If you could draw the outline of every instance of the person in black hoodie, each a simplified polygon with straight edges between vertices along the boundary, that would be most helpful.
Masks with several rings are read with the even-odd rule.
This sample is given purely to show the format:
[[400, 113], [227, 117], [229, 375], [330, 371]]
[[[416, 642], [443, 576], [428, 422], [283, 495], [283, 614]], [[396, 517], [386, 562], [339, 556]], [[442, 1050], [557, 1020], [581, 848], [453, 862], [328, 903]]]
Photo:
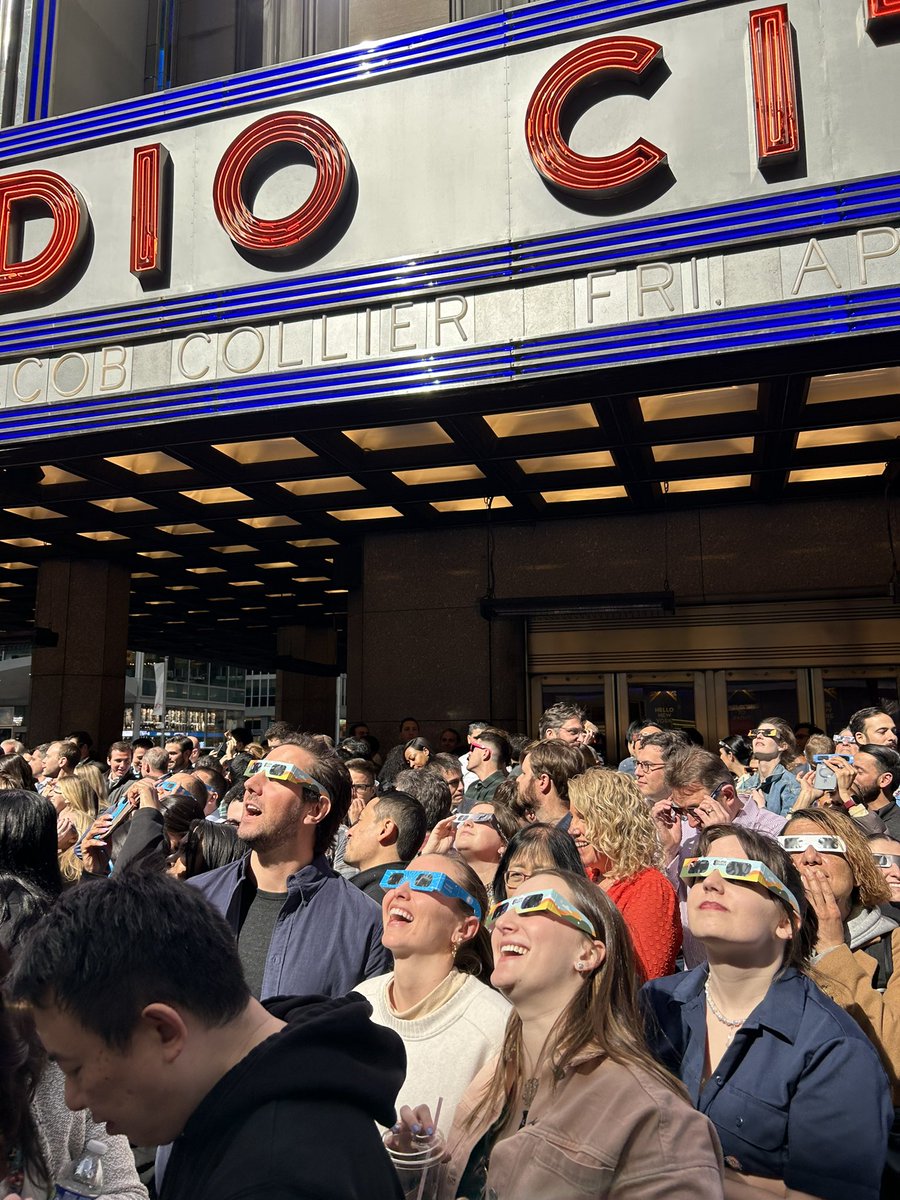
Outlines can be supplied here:
[[361, 996], [276, 998], [263, 1005], [249, 995], [231, 930], [198, 893], [162, 876], [129, 873], [68, 892], [34, 928], [19, 955], [9, 986], [12, 996], [31, 1005], [40, 1039], [66, 1076], [66, 1101], [71, 1109], [89, 1108], [96, 1120], [140, 1145], [173, 1144], [163, 1179], [156, 1182], [160, 1200], [402, 1200], [403, 1193], [375, 1125], [393, 1125], [395, 1100], [405, 1074], [405, 1052], [397, 1034], [370, 1021], [371, 1008]]

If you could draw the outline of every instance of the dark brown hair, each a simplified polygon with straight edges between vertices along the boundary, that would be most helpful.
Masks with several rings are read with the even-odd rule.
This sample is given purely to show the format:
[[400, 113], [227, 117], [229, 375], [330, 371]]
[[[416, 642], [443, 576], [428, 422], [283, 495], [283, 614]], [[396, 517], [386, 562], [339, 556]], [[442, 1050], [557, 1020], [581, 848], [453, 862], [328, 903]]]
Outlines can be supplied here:
[[716, 841], [726, 837], [736, 837], [748, 859], [760, 861], [773, 872], [795, 897], [800, 909], [800, 921], [787, 900], [773, 892], [769, 893], [773, 901], [780, 905], [790, 918], [792, 933], [786, 945], [782, 963], [782, 970], [790, 968], [806, 973], [818, 938], [818, 920], [814, 909], [808, 902], [800, 873], [787, 852], [773, 839], [753, 830], [729, 824], [705, 827], [698, 840], [696, 853], [699, 858], [708, 855]]

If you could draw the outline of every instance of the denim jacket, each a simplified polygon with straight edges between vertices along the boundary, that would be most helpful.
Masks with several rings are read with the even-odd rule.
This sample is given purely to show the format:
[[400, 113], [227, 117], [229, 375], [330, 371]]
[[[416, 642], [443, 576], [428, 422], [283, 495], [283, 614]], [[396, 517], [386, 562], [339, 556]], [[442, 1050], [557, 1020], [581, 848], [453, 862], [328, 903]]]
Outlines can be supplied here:
[[[279, 913], [269, 948], [260, 999], [288, 995], [318, 994], [343, 997], [360, 981], [392, 970], [392, 955], [381, 945], [382, 921], [380, 905], [331, 869], [322, 855], [287, 878], [287, 898]], [[240, 928], [243, 887], [251, 885], [248, 854], [238, 861], [189, 879], [225, 918], [237, 936]]]
[[801, 786], [799, 779], [779, 763], [767, 780], [761, 781], [758, 773], [748, 776], [744, 785], [747, 790], [759, 789], [766, 798], [766, 808], [780, 815], [787, 816], [800, 794]]

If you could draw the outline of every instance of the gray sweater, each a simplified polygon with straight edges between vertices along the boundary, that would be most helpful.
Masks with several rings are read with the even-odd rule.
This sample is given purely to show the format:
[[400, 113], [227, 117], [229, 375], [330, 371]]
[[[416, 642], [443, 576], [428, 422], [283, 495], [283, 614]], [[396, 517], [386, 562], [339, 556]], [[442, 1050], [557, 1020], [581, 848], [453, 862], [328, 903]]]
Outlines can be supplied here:
[[102, 1195], [113, 1200], [147, 1200], [148, 1193], [138, 1177], [132, 1152], [125, 1136], [108, 1134], [105, 1126], [94, 1122], [88, 1110], [73, 1112], [66, 1107], [64, 1096], [64, 1077], [55, 1063], [47, 1062], [31, 1108], [51, 1177], [48, 1190], [41, 1188], [26, 1174], [22, 1195], [38, 1200], [53, 1196], [56, 1181], [69, 1163], [82, 1153], [89, 1138], [107, 1142], [108, 1151], [103, 1158], [104, 1183]]

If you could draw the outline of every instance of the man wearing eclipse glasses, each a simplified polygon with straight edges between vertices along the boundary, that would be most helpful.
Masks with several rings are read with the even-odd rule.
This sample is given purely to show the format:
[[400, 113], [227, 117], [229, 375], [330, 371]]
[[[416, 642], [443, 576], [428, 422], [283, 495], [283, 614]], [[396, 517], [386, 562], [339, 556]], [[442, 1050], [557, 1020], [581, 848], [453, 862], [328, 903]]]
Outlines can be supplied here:
[[342, 997], [361, 980], [391, 970], [391, 957], [381, 944], [382, 924], [380, 906], [331, 869], [325, 856], [350, 805], [350, 776], [336, 752], [313, 734], [297, 734], [287, 738], [264, 759], [251, 761], [246, 769], [243, 811], [237, 833], [250, 848], [244, 858], [190, 880], [225, 917], [237, 937], [240, 956], [251, 993], [259, 998], [314, 993]]

